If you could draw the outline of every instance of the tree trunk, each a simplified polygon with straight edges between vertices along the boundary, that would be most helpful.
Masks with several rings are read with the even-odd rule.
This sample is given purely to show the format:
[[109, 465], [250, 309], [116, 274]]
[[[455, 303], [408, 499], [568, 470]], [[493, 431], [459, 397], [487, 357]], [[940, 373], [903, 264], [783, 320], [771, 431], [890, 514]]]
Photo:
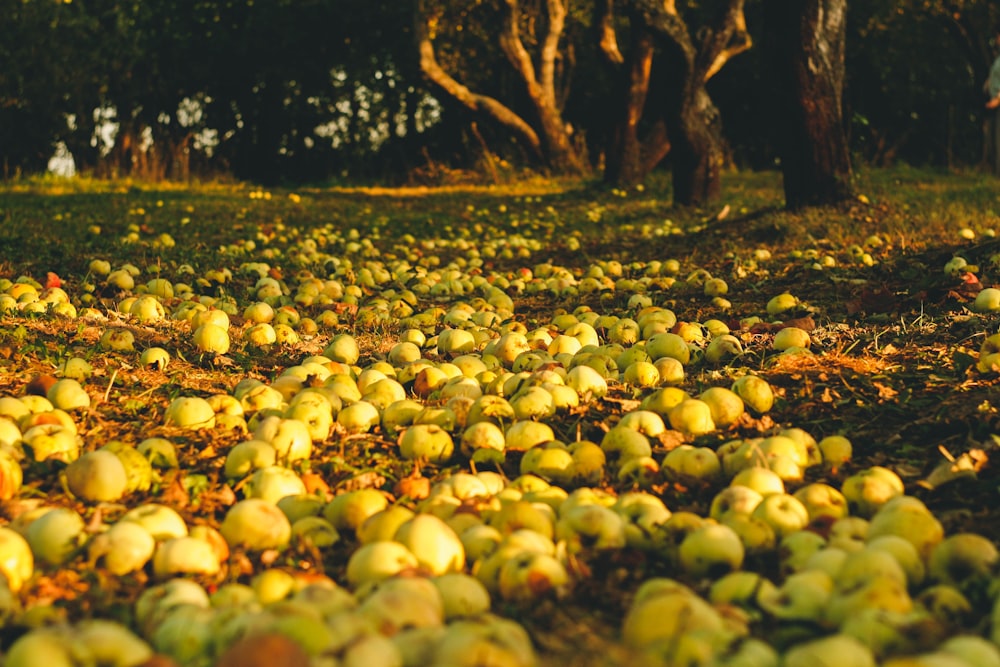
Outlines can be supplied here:
[[609, 184], [624, 186], [634, 185], [642, 181], [648, 172], [644, 168], [642, 157], [643, 144], [639, 137], [639, 126], [649, 89], [650, 72], [654, 54], [653, 39], [647, 31], [637, 29], [632, 31], [631, 44], [625, 64], [628, 73], [620, 78], [620, 85], [616, 86], [616, 98], [624, 101], [619, 105], [619, 118], [612, 129], [605, 164], [604, 181]]
[[[648, 149], [637, 161], [637, 171], [630, 172], [620, 167], [618, 180], [631, 173], [635, 182], [641, 180], [669, 150], [673, 156], [672, 169], [675, 202], [682, 205], [697, 205], [718, 197], [721, 191], [721, 172], [724, 156], [719, 113], [705, 90], [706, 81], [721, 69], [728, 60], [751, 46], [743, 14], [744, 0], [726, 0], [713, 23], [698, 30], [698, 42], [693, 41], [688, 27], [680, 17], [672, 0], [632, 0], [630, 4], [630, 30], [648, 34], [658, 50], [657, 60], [662, 60], [655, 83], [662, 87], [663, 102], [653, 112], [654, 141], [642, 142]], [[625, 99], [627, 122], [632, 120], [638, 95], [630, 94]], [[609, 165], [633, 160], [633, 155], [625, 155], [608, 159]], [[618, 150], [633, 150], [626, 141], [618, 143]], [[638, 41], [633, 44], [630, 55], [642, 56], [642, 50], [634, 48]], [[638, 77], [634, 65], [629, 75], [634, 83]], [[621, 131], [628, 138], [628, 124]], [[641, 95], [644, 102], [648, 90]]]
[[776, 142], [781, 156], [786, 207], [794, 209], [806, 206], [832, 204], [852, 197], [852, 174], [842, 110], [846, 0], [766, 0], [765, 5], [771, 71], [774, 77], [773, 94]]
[[418, 51], [420, 68], [424, 75], [442, 94], [478, 115], [488, 118], [507, 129], [531, 154], [556, 173], [580, 174], [586, 172], [586, 166], [573, 145], [569, 128], [563, 120], [555, 89], [556, 66], [559, 55], [559, 43], [564, 30], [566, 13], [565, 0], [545, 0], [547, 29], [540, 39], [539, 65], [537, 69], [520, 36], [520, 6], [518, 0], [500, 0], [503, 18], [499, 39], [501, 48], [523, 83], [534, 112], [532, 123], [495, 98], [474, 92], [447, 73], [437, 61], [428, 23], [431, 19], [424, 0], [415, 0], [414, 33]]

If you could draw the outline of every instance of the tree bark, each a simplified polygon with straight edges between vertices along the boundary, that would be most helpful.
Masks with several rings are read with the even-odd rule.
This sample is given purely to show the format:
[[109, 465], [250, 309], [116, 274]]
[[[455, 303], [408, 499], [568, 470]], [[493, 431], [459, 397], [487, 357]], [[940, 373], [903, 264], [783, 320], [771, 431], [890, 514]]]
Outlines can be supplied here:
[[546, 0], [547, 30], [540, 40], [539, 65], [537, 71], [533, 60], [520, 37], [520, 8], [518, 0], [499, 0], [503, 18], [499, 41], [502, 50], [523, 83], [534, 112], [533, 124], [497, 99], [474, 92], [446, 72], [437, 61], [432, 38], [428, 25], [430, 18], [424, 0], [415, 0], [414, 30], [419, 56], [419, 65], [426, 78], [446, 97], [455, 101], [476, 114], [487, 118], [507, 129], [529, 153], [555, 172], [579, 174], [585, 172], [585, 165], [573, 145], [568, 127], [563, 120], [556, 93], [556, 65], [560, 55], [559, 44], [565, 25], [566, 9], [565, 0]]
[[[743, 15], [744, 0], [727, 0], [713, 23], [700, 29], [697, 44], [671, 0], [631, 0], [630, 29], [635, 33], [648, 35], [651, 45], [658, 47], [657, 61], [662, 61], [655, 83], [663, 87], [659, 108], [647, 110], [653, 114], [654, 142], [641, 142], [649, 148], [638, 160], [628, 140], [631, 125], [635, 126], [648, 92], [650, 69], [643, 66], [645, 56], [642, 39], [635, 39], [629, 57], [632, 61], [630, 94], [625, 97], [626, 110], [623, 125], [617, 132], [626, 140], [618, 142], [617, 150], [626, 152], [621, 156], [609, 156], [608, 164], [616, 167], [618, 181], [640, 182], [669, 150], [672, 155], [672, 173], [675, 202], [684, 205], [701, 204], [718, 197], [721, 191], [721, 171], [724, 158], [719, 114], [705, 88], [706, 81], [716, 73], [733, 57], [752, 46]], [[633, 170], [626, 167], [629, 162], [637, 165]]]
[[843, 117], [842, 97], [845, 67], [844, 56], [846, 0], [766, 0], [765, 5], [771, 71], [773, 75], [775, 135], [781, 158], [786, 206], [791, 209], [836, 203], [852, 197], [852, 173]]
[[[629, 57], [625, 61], [627, 72], [621, 76], [617, 96], [624, 101], [619, 110], [620, 117], [612, 130], [606, 156], [604, 179], [606, 183], [618, 185], [633, 185], [641, 182], [647, 173], [642, 157], [644, 145], [639, 136], [639, 125], [649, 90], [650, 72], [654, 54], [653, 40], [650, 34], [643, 30], [632, 30]], [[664, 135], [661, 141], [669, 143]]]

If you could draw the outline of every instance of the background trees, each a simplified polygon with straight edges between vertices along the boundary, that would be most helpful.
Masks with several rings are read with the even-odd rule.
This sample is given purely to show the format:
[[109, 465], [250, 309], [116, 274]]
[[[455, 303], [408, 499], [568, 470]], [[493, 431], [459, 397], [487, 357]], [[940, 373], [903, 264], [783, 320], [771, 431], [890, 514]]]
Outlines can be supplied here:
[[[851, 176], [844, 152], [878, 165], [898, 160], [942, 166], [977, 165], [983, 160], [981, 84], [993, 56], [988, 41], [1000, 9], [988, 0], [869, 0], [865, 3], [825, 0], [792, 3], [781, 0], [415, 0], [411, 3], [352, 0], [168, 0], [152, 3], [135, 0], [0, 0], [0, 168], [5, 177], [43, 172], [57, 144], [66, 146], [80, 172], [159, 179], [228, 174], [260, 182], [350, 180], [403, 181], [427, 166], [466, 170], [486, 161], [565, 174], [595, 173], [616, 186], [640, 183], [653, 167], [671, 169], [678, 202], [697, 203], [711, 198], [727, 165], [761, 168], [785, 164], [786, 175], [810, 177], [812, 185], [788, 181], [806, 204], [843, 196]], [[834, 53], [842, 47], [844, 61], [803, 78], [800, 57], [815, 43], [782, 40], [810, 19], [800, 9], [845, 17], [828, 35]], [[796, 98], [825, 99], [824, 125], [810, 124]], [[802, 168], [803, 160], [826, 164], [822, 173]], [[788, 148], [805, 144], [814, 150], [796, 156]], [[504, 178], [495, 168], [485, 177]]]

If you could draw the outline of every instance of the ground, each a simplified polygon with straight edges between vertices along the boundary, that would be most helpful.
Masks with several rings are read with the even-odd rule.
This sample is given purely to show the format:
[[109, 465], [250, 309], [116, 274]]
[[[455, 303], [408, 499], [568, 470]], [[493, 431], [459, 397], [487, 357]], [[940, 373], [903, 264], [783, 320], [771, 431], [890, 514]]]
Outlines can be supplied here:
[[[361, 343], [360, 367], [384, 359], [405, 326], [382, 307], [414, 284], [397, 277], [382, 281], [363, 270], [407, 259], [417, 268], [454, 270], [453, 279], [504, 276], [517, 319], [528, 329], [552, 328], [553, 316], [586, 306], [602, 314], [635, 317], [638, 292], [688, 322], [723, 321], [741, 341], [746, 353], [727, 365], [692, 364], [681, 387], [693, 395], [752, 371], [770, 382], [778, 399], [766, 415], [746, 415], [730, 428], [683, 440], [707, 447], [788, 427], [803, 428], [816, 438], [842, 433], [854, 443], [854, 459], [837, 470], [807, 469], [806, 479], [834, 484], [871, 465], [890, 466], [934, 512], [948, 533], [974, 531], [1000, 541], [996, 452], [1000, 439], [998, 373], [977, 367], [980, 345], [1000, 325], [1000, 313], [972, 311], [979, 290], [1000, 284], [1000, 188], [988, 176], [896, 170], [860, 174], [856, 199], [836, 208], [783, 212], [776, 174], [729, 174], [723, 198], [709, 210], [675, 209], [659, 186], [625, 192], [576, 183], [529, 182], [501, 188], [261, 190], [245, 186], [160, 187], [51, 181], [17, 184], [0, 189], [0, 278], [30, 277], [43, 286], [61, 284], [80, 310], [89, 305], [134, 333], [136, 351], [158, 345], [174, 356], [166, 370], [142, 367], [135, 352], [103, 352], [98, 342], [109, 321], [5, 313], [0, 321], [0, 395], [22, 396], [40, 376], [55, 375], [70, 356], [86, 357], [95, 370], [86, 387], [93, 405], [75, 416], [87, 449], [163, 435], [177, 444], [181, 467], [164, 472], [148, 492], [98, 508], [67, 495], [58, 462], [25, 463], [24, 487], [2, 510], [11, 521], [40, 499], [74, 508], [96, 527], [146, 499], [175, 506], [190, 523], [217, 526], [239, 493], [219, 475], [229, 448], [246, 437], [238, 432], [182, 431], [164, 424], [165, 407], [177, 396], [228, 393], [246, 376], [268, 381], [306, 356], [321, 353], [334, 334], [349, 332]], [[292, 287], [314, 274], [357, 285], [356, 295], [321, 306], [299, 304], [300, 313], [318, 321], [325, 310], [337, 315], [296, 343], [262, 350], [236, 343], [227, 355], [199, 354], [186, 321], [168, 319], [151, 326], [116, 317], [124, 292], [108, 285], [90, 269], [95, 258], [139, 268], [138, 284], [157, 274], [192, 285], [195, 293], [235, 302], [232, 325], [240, 328], [258, 274], [239, 270], [249, 262], [268, 262], [266, 275]], [[621, 665], [629, 654], [619, 641], [621, 621], [638, 583], [651, 576], [681, 576], [653, 555], [627, 551], [582, 554], [573, 591], [532, 604], [498, 601], [495, 611], [524, 622], [547, 664]], [[459, 457], [443, 466], [400, 460], [393, 436], [376, 430], [364, 436], [330, 438], [302, 473], [310, 488], [321, 493], [368, 486], [420, 496], [399, 482], [421, 476], [436, 481], [470, 465]], [[25, 602], [46, 601], [72, 619], [101, 614], [127, 620], [130, 601], [148, 584], [148, 572], [115, 578], [80, 556], [70, 568], [46, 571], [24, 594]], [[596, 440], [651, 391], [612, 381], [609, 395], [549, 421], [560, 440]], [[280, 564], [341, 579], [354, 542], [349, 537], [326, 551], [302, 547], [279, 556]], [[810, 331], [810, 353], [780, 356], [769, 345], [780, 326], [764, 309], [770, 299], [787, 291], [798, 299], [779, 319]], [[705, 513], [717, 488], [657, 480], [651, 487], [672, 510]], [[258, 554], [235, 553], [216, 584], [245, 579], [267, 565]], [[416, 293], [415, 311], [478, 301], [459, 289]], [[727, 281], [729, 306], [705, 296], [703, 282], [711, 276]], [[557, 274], [565, 267], [568, 282], [531, 287], [531, 278]], [[665, 438], [653, 442], [656, 460], [682, 440]], [[673, 258], [680, 263], [675, 276], [648, 267]], [[6, 628], [1, 646], [25, 631], [17, 623]], [[628, 486], [609, 476], [602, 485], [616, 493]], [[515, 478], [519, 456], [512, 455], [502, 470]], [[964, 258], [966, 266], [945, 271], [953, 257]], [[582, 287], [587, 276], [597, 278], [594, 289]], [[351, 258], [350, 268], [328, 258]], [[687, 581], [701, 591], [709, 582]]]

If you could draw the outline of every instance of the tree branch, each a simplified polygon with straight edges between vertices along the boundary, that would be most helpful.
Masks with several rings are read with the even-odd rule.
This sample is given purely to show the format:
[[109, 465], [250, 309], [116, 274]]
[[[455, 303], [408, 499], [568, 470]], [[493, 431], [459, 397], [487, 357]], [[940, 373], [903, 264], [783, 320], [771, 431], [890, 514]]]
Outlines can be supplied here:
[[751, 48], [752, 41], [746, 26], [744, 11], [744, 0], [730, 0], [729, 4], [720, 15], [716, 26], [706, 31], [699, 48], [698, 67], [703, 81], [707, 81], [719, 71], [733, 57]]
[[480, 113], [509, 128], [523, 145], [527, 147], [539, 159], [543, 152], [538, 134], [532, 127], [512, 110], [494, 98], [475, 93], [448, 74], [437, 61], [429, 29], [430, 16], [426, 13], [424, 0], [415, 0], [414, 33], [419, 55], [419, 66], [426, 78], [446, 95], [472, 111]]
[[559, 44], [564, 30], [567, 11], [563, 0], [547, 0], [548, 24], [540, 55], [540, 67], [541, 73], [540, 82], [548, 103], [554, 107], [558, 106], [555, 85], [555, 68], [556, 60], [559, 54]]
[[596, 27], [598, 48], [613, 65], [620, 65], [624, 63], [624, 57], [620, 50], [614, 25], [614, 0], [598, 0], [595, 3], [594, 18], [593, 22]]
[[529, 91], [539, 85], [537, 80], [534, 66], [529, 53], [524, 46], [520, 36], [519, 22], [520, 16], [520, 8], [518, 0], [501, 0], [501, 4], [503, 19], [499, 40], [501, 48], [512, 65], [528, 86]]

